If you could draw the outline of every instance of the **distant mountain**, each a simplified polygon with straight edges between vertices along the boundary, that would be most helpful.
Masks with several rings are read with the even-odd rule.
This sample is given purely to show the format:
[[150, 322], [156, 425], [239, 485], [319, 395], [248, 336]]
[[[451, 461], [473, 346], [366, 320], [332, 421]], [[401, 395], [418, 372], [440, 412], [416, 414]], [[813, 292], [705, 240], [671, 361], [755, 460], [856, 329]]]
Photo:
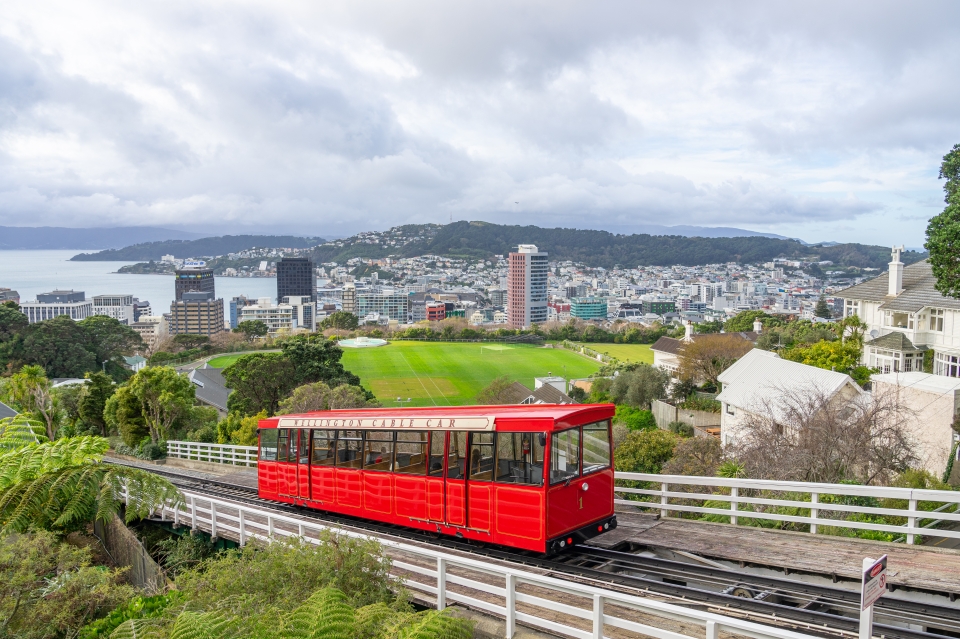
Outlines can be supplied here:
[[708, 227], [685, 225], [670, 226], [647, 224], [634, 226], [634, 233], [654, 235], [677, 235], [687, 237], [702, 237], [707, 238], [730, 237], [766, 237], [778, 239], [792, 239], [782, 235], [752, 231], [733, 227]]
[[185, 240], [200, 238], [201, 234], [151, 227], [70, 228], [62, 227], [16, 227], [0, 226], [0, 250], [76, 249], [81, 250], [118, 248], [144, 242], [176, 239]]
[[[429, 254], [474, 259], [486, 259], [493, 255], [504, 255], [515, 249], [518, 244], [534, 244], [550, 254], [551, 259], [577, 261], [593, 267], [611, 268], [616, 265], [631, 268], [641, 265], [669, 266], [675, 264], [690, 266], [736, 261], [742, 263], [767, 262], [779, 257], [812, 261], [830, 261], [839, 266], [883, 268], [890, 260], [890, 248], [858, 244], [806, 245], [797, 240], [765, 237], [686, 237], [679, 235], [615, 234], [604, 231], [502, 225], [464, 221], [443, 225], [407, 225], [376, 233], [364, 233], [318, 246], [313, 252], [314, 259], [320, 262], [344, 262], [353, 257], [379, 258], [392, 255], [409, 257]], [[905, 252], [902, 259], [907, 264], [925, 257], [921, 252]]]
[[177, 258], [206, 257], [220, 256], [254, 248], [308, 248], [325, 242], [323, 238], [307, 238], [294, 236], [229, 235], [220, 237], [210, 237], [193, 240], [171, 240], [136, 244], [125, 248], [100, 251], [96, 253], [81, 253], [71, 258], [72, 261], [159, 261], [164, 255], [172, 255]]

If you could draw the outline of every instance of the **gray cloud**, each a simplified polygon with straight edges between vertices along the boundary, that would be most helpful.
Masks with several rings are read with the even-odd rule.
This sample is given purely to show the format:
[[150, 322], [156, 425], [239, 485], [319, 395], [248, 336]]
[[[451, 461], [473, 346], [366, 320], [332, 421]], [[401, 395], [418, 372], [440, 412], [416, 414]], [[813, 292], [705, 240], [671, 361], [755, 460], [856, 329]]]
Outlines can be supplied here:
[[922, 12], [898, 3], [692, 3], [681, 6], [644, 3], [392, 3], [358, 0], [350, 3], [176, 4], [136, 6], [13, 3], [0, 20], [0, 225], [164, 224], [230, 230], [239, 227], [336, 234], [402, 223], [472, 218], [629, 231], [644, 224], [736, 225], [761, 230], [835, 228], [844, 238], [887, 243], [885, 233], [920, 241], [924, 218], [937, 211], [939, 157], [960, 137], [959, 90], [951, 80], [959, 55], [960, 8], [954, 3], [929, 3]]

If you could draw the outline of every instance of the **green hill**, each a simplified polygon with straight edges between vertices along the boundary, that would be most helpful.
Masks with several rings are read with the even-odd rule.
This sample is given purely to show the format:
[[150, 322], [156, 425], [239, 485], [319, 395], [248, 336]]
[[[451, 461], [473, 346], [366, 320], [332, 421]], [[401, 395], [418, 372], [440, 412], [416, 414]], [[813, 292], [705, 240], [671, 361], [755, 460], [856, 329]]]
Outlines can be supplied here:
[[81, 253], [71, 258], [72, 261], [141, 261], [160, 260], [162, 256], [170, 254], [180, 258], [220, 256], [253, 248], [308, 248], [324, 242], [322, 238], [308, 238], [295, 236], [227, 235], [228, 236], [202, 238], [195, 240], [172, 240], [142, 243], [119, 249], [106, 250], [95, 253]]

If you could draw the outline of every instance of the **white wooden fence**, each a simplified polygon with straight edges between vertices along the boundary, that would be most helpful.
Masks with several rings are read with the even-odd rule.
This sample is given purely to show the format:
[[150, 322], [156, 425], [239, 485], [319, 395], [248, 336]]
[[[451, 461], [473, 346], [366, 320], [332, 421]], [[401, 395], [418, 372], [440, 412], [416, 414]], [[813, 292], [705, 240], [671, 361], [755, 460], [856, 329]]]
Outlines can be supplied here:
[[[903, 535], [908, 544], [913, 544], [917, 534], [960, 539], [960, 531], [935, 529], [931, 525], [942, 522], [960, 522], [960, 492], [934, 490], [835, 484], [632, 473], [617, 472], [616, 479], [656, 483], [660, 487], [642, 488], [616, 487], [615, 492], [620, 495], [631, 494], [654, 498], [656, 502], [616, 499], [617, 504], [632, 505], [659, 511], [663, 518], [671, 512], [685, 512], [723, 516], [735, 525], [748, 518], [809, 525], [811, 533], [816, 534], [819, 526], [880, 531]], [[854, 521], [832, 517], [846, 513], [899, 517], [907, 519], [903, 525]], [[865, 497], [896, 502], [878, 507], [843, 503], [845, 497]], [[677, 486], [713, 488], [712, 492], [680, 491]], [[924, 510], [919, 506], [924, 502], [937, 505], [936, 509]], [[704, 501], [720, 502], [724, 505], [705, 506]], [[925, 526], [918, 525], [921, 519], [930, 522]]]
[[[660, 639], [718, 639], [721, 632], [758, 639], [808, 639], [808, 635], [707, 612], [528, 572], [516, 567], [463, 557], [431, 548], [378, 538], [392, 561], [392, 576], [403, 579], [404, 585], [441, 609], [452, 603], [458, 603], [505, 619], [507, 639], [515, 634], [518, 622], [563, 636], [581, 639], [602, 638], [605, 626]], [[299, 538], [317, 544], [321, 532], [330, 528], [317, 522], [293, 517], [184, 490], [185, 504], [178, 508], [164, 507], [160, 514], [164, 519], [218, 536], [231, 537], [244, 544], [252, 539]], [[339, 534], [360, 538], [369, 537], [361, 533], [335, 529]]]
[[[743, 524], [743, 519], [788, 522], [809, 526], [809, 531], [815, 535], [821, 526], [886, 532], [901, 535], [907, 544], [914, 544], [917, 535], [960, 538], [960, 531], [934, 528], [944, 523], [960, 523], [960, 492], [884, 487], [689, 476], [663, 475], [617, 472], [615, 478], [658, 484], [648, 488], [616, 487], [616, 492], [621, 498], [630, 494], [642, 496], [646, 501], [618, 499], [616, 503], [660, 511], [662, 518], [674, 513], [691, 513], [722, 516], [732, 524]], [[172, 457], [253, 467], [257, 462], [257, 447], [170, 441], [168, 445], [168, 457]], [[905, 524], [877, 523], [844, 519], [845, 514], [889, 516], [905, 518]], [[870, 497], [887, 502], [882, 508], [851, 504], [849, 497]], [[707, 487], [710, 492], [689, 492], [677, 487]], [[705, 501], [722, 503], [706, 506]]]
[[167, 441], [167, 456], [182, 459], [252, 467], [257, 465], [258, 448], [254, 446], [242, 446], [180, 441]]

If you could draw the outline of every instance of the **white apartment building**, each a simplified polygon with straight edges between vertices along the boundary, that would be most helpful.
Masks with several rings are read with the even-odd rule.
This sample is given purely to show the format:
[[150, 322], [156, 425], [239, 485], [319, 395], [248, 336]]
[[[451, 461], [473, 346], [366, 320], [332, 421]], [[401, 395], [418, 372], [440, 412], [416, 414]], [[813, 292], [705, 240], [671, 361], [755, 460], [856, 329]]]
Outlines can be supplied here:
[[154, 344], [166, 338], [169, 334], [169, 326], [166, 318], [162, 315], [155, 316], [149, 315], [141, 315], [138, 321], [130, 324], [130, 327], [140, 335], [143, 340], [149, 344]]
[[60, 316], [67, 316], [76, 321], [82, 320], [94, 315], [93, 302], [85, 299], [85, 292], [55, 290], [48, 293], [39, 294], [36, 301], [24, 302], [20, 303], [20, 309], [27, 317], [30, 324], [54, 318]]
[[509, 269], [507, 289], [507, 314], [511, 325], [517, 328], [527, 328], [534, 324], [544, 324], [547, 320], [548, 283], [549, 273], [548, 253], [538, 251], [537, 245], [520, 244], [517, 252], [509, 253]]
[[132, 295], [99, 295], [92, 298], [94, 315], [101, 315], [111, 317], [126, 325], [130, 325], [134, 324], [134, 303]]
[[881, 373], [922, 372], [925, 357], [932, 362], [932, 374], [960, 378], [960, 300], [943, 296], [935, 288], [935, 281], [929, 262], [925, 260], [905, 267], [899, 258], [904, 247], [895, 247], [892, 251], [889, 273], [836, 293], [845, 300], [844, 316], [857, 315], [867, 324], [862, 361], [864, 365], [879, 369]]
[[274, 335], [281, 331], [285, 332], [300, 329], [311, 331], [315, 329], [315, 306], [308, 296], [291, 296], [286, 299], [297, 303], [290, 303], [272, 304], [271, 297], [258, 298], [257, 303], [245, 306], [240, 310], [240, 321], [259, 321], [266, 325], [270, 335]]

